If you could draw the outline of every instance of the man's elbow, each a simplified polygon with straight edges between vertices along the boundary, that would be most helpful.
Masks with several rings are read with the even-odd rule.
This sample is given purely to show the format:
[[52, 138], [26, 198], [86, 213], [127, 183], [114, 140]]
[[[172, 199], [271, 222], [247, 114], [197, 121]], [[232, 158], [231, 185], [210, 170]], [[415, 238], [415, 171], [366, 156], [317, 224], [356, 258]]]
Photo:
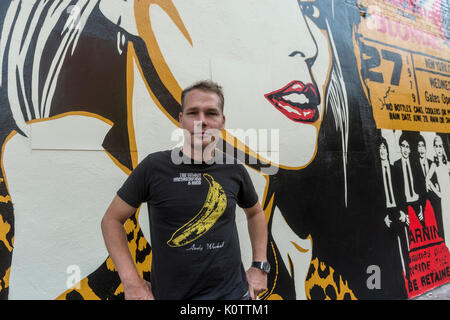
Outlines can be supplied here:
[[104, 234], [106, 230], [109, 223], [109, 217], [105, 214], [101, 220], [100, 226], [103, 234]]

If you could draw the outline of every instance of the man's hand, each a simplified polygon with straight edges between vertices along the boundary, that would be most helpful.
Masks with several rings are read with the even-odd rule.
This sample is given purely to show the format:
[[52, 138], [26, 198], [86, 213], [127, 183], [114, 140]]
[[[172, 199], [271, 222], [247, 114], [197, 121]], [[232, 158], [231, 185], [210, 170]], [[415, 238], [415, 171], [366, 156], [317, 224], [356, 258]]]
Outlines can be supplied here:
[[141, 278], [140, 279], [132, 281], [123, 282], [123, 286], [125, 295], [125, 300], [154, 300], [154, 297], [152, 291], [151, 283]]
[[255, 300], [258, 294], [262, 292], [267, 289], [267, 274], [263, 272], [263, 271], [259, 269], [254, 267], [250, 267], [247, 271], [246, 273], [247, 277], [247, 280], [249, 284], [249, 293], [252, 300]]

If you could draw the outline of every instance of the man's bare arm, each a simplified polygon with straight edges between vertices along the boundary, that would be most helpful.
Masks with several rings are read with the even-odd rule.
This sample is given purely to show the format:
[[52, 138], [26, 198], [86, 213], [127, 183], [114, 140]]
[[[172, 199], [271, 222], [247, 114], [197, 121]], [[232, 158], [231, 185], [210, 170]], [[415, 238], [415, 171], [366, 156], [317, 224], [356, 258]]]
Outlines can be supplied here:
[[153, 295], [151, 291], [151, 285], [142, 279], [139, 274], [128, 247], [128, 243], [124, 226], [125, 221], [135, 213], [136, 209], [128, 204], [116, 195], [107, 210], [101, 222], [101, 227], [105, 244], [110, 256], [113, 261], [122, 282], [126, 299], [153, 299]]
[[[252, 249], [252, 253], [253, 261], [267, 261], [267, 226], [264, 212], [259, 202], [257, 202], [253, 207], [244, 209], [247, 219], [248, 228]], [[249, 292], [252, 299], [255, 299], [257, 294], [259, 294], [267, 288], [267, 275], [262, 270], [252, 267], [251, 266], [247, 272], [247, 277], [249, 284]]]

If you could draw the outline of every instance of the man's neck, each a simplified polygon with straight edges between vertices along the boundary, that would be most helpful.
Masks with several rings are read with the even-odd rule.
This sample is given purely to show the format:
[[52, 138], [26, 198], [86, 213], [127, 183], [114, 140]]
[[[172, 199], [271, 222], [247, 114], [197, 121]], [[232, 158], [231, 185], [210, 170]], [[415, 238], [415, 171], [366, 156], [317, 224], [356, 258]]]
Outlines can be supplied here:
[[204, 148], [191, 146], [192, 145], [183, 145], [181, 148], [182, 153], [193, 160], [198, 163], [207, 162], [214, 158], [215, 154], [215, 147], [211, 148], [210, 144], [208, 146]]

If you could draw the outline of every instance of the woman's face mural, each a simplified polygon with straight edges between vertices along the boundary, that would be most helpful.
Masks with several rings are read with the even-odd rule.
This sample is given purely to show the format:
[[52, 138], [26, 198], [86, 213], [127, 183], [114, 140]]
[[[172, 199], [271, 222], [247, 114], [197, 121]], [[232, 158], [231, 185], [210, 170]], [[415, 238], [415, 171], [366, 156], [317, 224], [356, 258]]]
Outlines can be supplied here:
[[[84, 274], [94, 267], [99, 268], [82, 280], [81, 290], [67, 290], [60, 298], [108, 299], [124, 295], [110, 257], [103, 264], [104, 243], [85, 235], [100, 235], [97, 221], [118, 184], [146, 154], [172, 147], [170, 137], [178, 125], [182, 89], [198, 80], [211, 79], [222, 85], [225, 91], [226, 129], [221, 133], [228, 144], [250, 155], [250, 165], [255, 156], [271, 161], [280, 172], [275, 176], [262, 175], [265, 164], [258, 163], [249, 171], [265, 209], [271, 241], [268, 250], [273, 263], [269, 289], [263, 298], [304, 299], [380, 298], [413, 296], [432, 288], [427, 285], [418, 290], [405, 287], [403, 276], [408, 255], [398, 237], [422, 231], [420, 223], [411, 222], [408, 230], [390, 228], [385, 222], [388, 215], [380, 160], [389, 161], [394, 195], [405, 191], [395, 183], [395, 162], [402, 157], [414, 159], [413, 155], [426, 149], [410, 143], [402, 151], [397, 136], [414, 122], [390, 120], [379, 126], [378, 115], [390, 115], [388, 107], [398, 105], [425, 106], [417, 101], [421, 89], [440, 97], [449, 95], [439, 85], [449, 77], [436, 67], [447, 60], [448, 39], [443, 37], [448, 9], [441, 0], [414, 1], [356, 0], [345, 1], [319, 0], [208, 1], [204, 0], [55, 0], [51, 1], [3, 0], [0, 4], [0, 115], [2, 142], [0, 184], [0, 298], [31, 293], [28, 279], [39, 282], [47, 296], [55, 296], [66, 289], [66, 282], [56, 279], [68, 263], [77, 263]], [[141, 228], [145, 210], [126, 222], [127, 236], [132, 255], [144, 277], [149, 277], [152, 255]], [[433, 141], [435, 132], [447, 132], [448, 125], [440, 128], [430, 122], [425, 126], [429, 160], [446, 162], [448, 138], [445, 134]], [[444, 224], [448, 200], [433, 198], [427, 207], [435, 209], [436, 225], [425, 218], [427, 228], [448, 231]], [[366, 266], [379, 265], [385, 276], [381, 291], [368, 288]], [[428, 244], [420, 248], [433, 254], [419, 263], [448, 259]], [[38, 267], [42, 255], [55, 257], [44, 270]], [[431, 182], [447, 195], [444, 183], [432, 176]], [[251, 262], [249, 244], [242, 241], [241, 246]], [[418, 285], [427, 272], [413, 272]], [[381, 127], [386, 141], [381, 145], [377, 139]], [[36, 232], [35, 217], [39, 217], [39, 227], [48, 232]], [[74, 249], [85, 251], [72, 262]], [[439, 165], [441, 176], [447, 178], [446, 167]], [[434, 48], [440, 38], [442, 51]], [[36, 276], [36, 271], [45, 272], [44, 277]], [[395, 199], [398, 207], [402, 197]]]
[[442, 157], [444, 153], [443, 144], [442, 140], [440, 136], [436, 136], [436, 138], [434, 140], [434, 146], [435, 152], [438, 157]]
[[[270, 160], [281, 167], [298, 168], [307, 165], [315, 155], [318, 131], [321, 123], [324, 109], [324, 94], [331, 62], [327, 35], [311, 20], [321, 17], [318, 9], [310, 2], [289, 1], [280, 6], [279, 1], [268, 1], [263, 8], [255, 1], [245, 1], [229, 0], [220, 9], [215, 5], [208, 5], [199, 0], [189, 1], [174, 0], [173, 2], [190, 37], [192, 44], [166, 11], [155, 5], [149, 7], [151, 26], [163, 57], [179, 86], [183, 88], [200, 79], [211, 78], [224, 86], [226, 99], [224, 112], [235, 115], [227, 120], [227, 129], [230, 134], [238, 130], [245, 133], [256, 132], [261, 129], [268, 130], [268, 138], [259, 135], [257, 140], [242, 142], [264, 159]], [[278, 146], [272, 144], [268, 149], [271, 130], [279, 130]], [[268, 19], [279, 23], [267, 23]], [[267, 12], [271, 12], [271, 16], [267, 17]], [[192, 7], [199, 8], [195, 12]], [[231, 17], [234, 22], [230, 25]]]

